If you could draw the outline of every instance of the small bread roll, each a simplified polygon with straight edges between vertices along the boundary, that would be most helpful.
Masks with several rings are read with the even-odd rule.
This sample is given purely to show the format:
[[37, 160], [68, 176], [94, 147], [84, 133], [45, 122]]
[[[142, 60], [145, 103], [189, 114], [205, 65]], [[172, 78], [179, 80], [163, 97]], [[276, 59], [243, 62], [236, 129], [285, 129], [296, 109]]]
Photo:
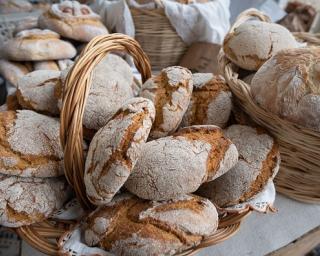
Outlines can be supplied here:
[[13, 38], [3, 44], [2, 51], [6, 58], [10, 60], [23, 61], [33, 61], [52, 60], [73, 58], [76, 54], [76, 50], [73, 45], [68, 42], [58, 39], [60, 38], [59, 34], [49, 30], [32, 29], [30, 30], [25, 30], [20, 32]]
[[232, 107], [232, 94], [230, 90], [223, 77], [219, 76], [215, 76], [210, 73], [197, 73], [193, 75], [193, 91], [190, 103], [181, 123], [181, 127], [184, 127], [194, 125], [216, 125], [223, 128], [227, 123], [229, 119]]
[[298, 44], [292, 34], [283, 26], [274, 23], [270, 23], [254, 20], [256, 21], [249, 21], [242, 24], [232, 32], [226, 35], [223, 44], [223, 50], [228, 59], [240, 67], [247, 70], [258, 70], [262, 64], [270, 58], [276, 53], [283, 49], [294, 48], [298, 47]]
[[217, 230], [218, 224], [218, 214], [216, 209], [212, 203], [206, 199], [192, 195], [184, 195], [174, 200], [158, 202], [142, 200], [129, 194], [123, 194], [115, 197], [111, 203], [101, 207], [89, 215], [84, 226], [84, 237], [85, 243], [89, 246], [97, 246], [110, 252], [115, 255], [174, 255], [197, 245], [205, 238], [211, 235]]
[[139, 96], [147, 98], [153, 101], [156, 109], [156, 117], [150, 136], [153, 138], [160, 138], [172, 134], [178, 128], [187, 109], [190, 101], [193, 87], [192, 74], [188, 69], [182, 67], [174, 66], [163, 69], [160, 74], [149, 79], [142, 85], [142, 89]]
[[45, 220], [57, 210], [61, 208], [71, 196], [71, 190], [67, 182], [64, 177], [58, 178], [27, 178], [15, 176], [11, 176], [0, 174], [0, 225], [10, 227], [19, 227], [24, 225], [28, 225]]
[[51, 70], [58, 71], [60, 70], [56, 62], [51, 60], [52, 61], [48, 60], [50, 61], [42, 61], [34, 62], [33, 64], [34, 70]]
[[64, 37], [84, 42], [88, 42], [96, 36], [104, 34], [108, 34], [106, 27], [102, 24], [100, 16], [96, 14], [91, 10], [89, 6], [81, 4], [76, 1], [64, 1], [58, 4], [53, 4], [50, 9], [39, 17], [39, 24], [41, 28], [45, 29], [49, 29], [54, 31]]
[[16, 62], [9, 61], [4, 59], [0, 59], [0, 75], [12, 85], [16, 87], [20, 78], [24, 76], [26, 74], [30, 72], [28, 68], [24, 65], [20, 63]]
[[59, 131], [60, 125], [59, 120], [39, 114], [29, 110], [19, 110], [16, 112], [12, 111], [0, 112], [0, 173], [4, 174], [28, 177], [51, 177], [63, 175], [63, 153], [60, 142]]
[[319, 65], [320, 52], [320, 48], [299, 48], [285, 50], [278, 53], [263, 65], [258, 71], [254, 77], [251, 84], [251, 90], [253, 98], [261, 107], [269, 112], [273, 113], [284, 119], [295, 123], [301, 126], [309, 128], [320, 132], [320, 63]]
[[216, 126], [192, 126], [180, 130], [175, 134], [171, 136], [158, 139], [146, 143], [142, 150], [141, 156], [138, 161], [125, 185], [128, 190], [141, 198], [153, 200], [166, 200], [178, 197], [182, 195], [196, 191], [203, 182], [212, 180], [222, 175], [235, 165], [238, 160], [238, 153], [234, 144], [224, 136], [221, 129]]
[[0, 14], [6, 14], [24, 12], [28, 12], [32, 10], [32, 4], [25, 0], [3, 0], [1, 1], [0, 2]]
[[208, 198], [214, 203], [220, 207], [225, 207], [235, 205], [244, 202], [253, 197], [263, 190], [269, 179], [273, 179], [279, 170], [280, 158], [278, 147], [273, 138], [259, 129], [241, 125], [232, 125], [225, 130], [225, 134], [236, 146], [239, 152], [239, 162], [225, 174], [213, 181], [203, 184], [197, 192], [197, 194]]
[[155, 117], [155, 109], [153, 104], [150, 100], [143, 98], [131, 98], [124, 105], [107, 124], [96, 133], [90, 145], [86, 161], [84, 179], [88, 197], [93, 204], [100, 205], [110, 202], [113, 197], [123, 185], [129, 176], [137, 161], [140, 156], [141, 149], [147, 139]]
[[60, 79], [61, 71], [45, 70], [37, 70], [26, 75], [19, 80], [17, 92], [17, 98], [19, 103], [23, 108], [33, 110], [40, 113], [52, 115], [56, 116], [59, 115], [58, 101], [55, 96], [55, 91], [56, 87], [60, 86], [61, 81]]

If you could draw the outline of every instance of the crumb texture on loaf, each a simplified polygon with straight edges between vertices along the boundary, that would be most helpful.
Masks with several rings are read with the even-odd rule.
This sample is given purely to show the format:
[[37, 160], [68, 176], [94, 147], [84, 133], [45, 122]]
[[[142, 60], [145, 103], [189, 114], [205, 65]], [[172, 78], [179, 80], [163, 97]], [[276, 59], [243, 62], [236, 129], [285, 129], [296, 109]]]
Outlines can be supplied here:
[[319, 61], [320, 55], [320, 49], [315, 48], [301, 48], [284, 50], [278, 53], [263, 65], [255, 75], [252, 81], [251, 88], [252, 94], [255, 100], [262, 108], [279, 116], [280, 117], [297, 124], [320, 132], [320, 65]]
[[123, 185], [129, 176], [139, 157], [140, 157], [141, 149], [147, 139], [155, 117], [155, 111], [153, 103], [149, 100], [144, 98], [134, 98], [127, 101], [124, 105], [107, 124], [96, 133], [90, 145], [86, 162], [84, 179], [85, 181], [87, 195], [92, 203], [99, 205], [109, 202]]
[[102, 248], [108, 250], [116, 255], [172, 255], [183, 251], [200, 243], [203, 238], [212, 235], [216, 230], [218, 226], [218, 214], [214, 206], [209, 200], [191, 195], [184, 195], [174, 200], [158, 202], [143, 200], [128, 194], [123, 194], [115, 197], [111, 204], [99, 208], [89, 216], [84, 227], [85, 241], [89, 246], [93, 246], [97, 245]]

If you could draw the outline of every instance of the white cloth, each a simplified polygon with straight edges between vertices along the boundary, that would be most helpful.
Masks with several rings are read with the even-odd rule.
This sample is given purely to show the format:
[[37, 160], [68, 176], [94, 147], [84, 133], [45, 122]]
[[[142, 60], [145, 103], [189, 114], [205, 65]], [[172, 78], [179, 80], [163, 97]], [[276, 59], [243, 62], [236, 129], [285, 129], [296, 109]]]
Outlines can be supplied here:
[[[224, 37], [228, 31], [230, 26], [229, 20], [230, 18], [230, 14], [229, 10], [230, 0], [210, 0], [206, 3], [199, 3], [183, 4], [168, 0], [162, 0], [161, 3], [170, 22], [184, 42], [188, 44], [195, 42], [206, 42], [218, 44], [222, 43]], [[133, 37], [135, 36], [134, 23], [129, 8], [129, 6], [137, 8], [149, 9], [158, 8], [157, 3], [153, 2], [141, 5], [133, 0], [128, 0], [128, 4], [125, 0], [97, 0], [92, 8], [95, 12], [99, 13], [104, 23], [110, 31], [123, 33]]]

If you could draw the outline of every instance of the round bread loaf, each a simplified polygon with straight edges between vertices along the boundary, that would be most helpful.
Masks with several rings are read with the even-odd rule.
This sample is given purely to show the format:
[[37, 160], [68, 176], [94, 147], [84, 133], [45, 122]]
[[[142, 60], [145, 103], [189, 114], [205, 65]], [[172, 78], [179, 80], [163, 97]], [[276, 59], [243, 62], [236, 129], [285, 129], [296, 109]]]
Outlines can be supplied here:
[[249, 21], [242, 24], [232, 32], [226, 35], [223, 44], [223, 50], [228, 59], [240, 67], [247, 70], [258, 70], [262, 64], [279, 51], [283, 49], [294, 48], [298, 47], [298, 44], [292, 34], [283, 26], [274, 23], [270, 23], [254, 20], [256, 21]]
[[106, 27], [102, 23], [99, 15], [98, 15], [91, 10], [89, 6], [81, 4], [76, 1], [64, 1], [57, 4], [53, 4], [50, 9], [42, 14], [39, 18], [39, 23], [40, 27], [52, 30], [64, 37], [84, 42], [88, 42], [96, 36], [104, 34], [108, 34]]
[[86, 160], [84, 180], [88, 197], [93, 204], [100, 205], [110, 202], [113, 197], [123, 185], [129, 176], [137, 160], [140, 156], [141, 148], [147, 139], [155, 117], [155, 111], [153, 103], [149, 100], [144, 98], [131, 98], [124, 105], [107, 124], [96, 133], [91, 142]]
[[225, 134], [236, 146], [239, 152], [239, 162], [225, 174], [213, 181], [203, 184], [197, 192], [200, 195], [208, 198], [214, 203], [220, 207], [230, 206], [244, 202], [261, 192], [266, 185], [269, 179], [273, 179], [278, 172], [280, 161], [280, 156], [278, 146], [275, 142], [272, 137], [265, 133], [261, 129], [240, 125], [232, 125], [225, 130]]
[[71, 195], [71, 190], [65, 178], [28, 178], [15, 176], [11, 176], [0, 174], [0, 225], [11, 227], [19, 227], [25, 225], [29, 225], [34, 223], [43, 221], [56, 211], [60, 209], [66, 201], [70, 199]]
[[181, 127], [184, 127], [194, 125], [216, 125], [223, 128], [227, 123], [229, 119], [232, 107], [232, 94], [229, 88], [224, 79], [220, 76], [215, 76], [210, 73], [197, 73], [193, 75], [193, 91], [190, 103], [181, 123]]
[[24, 108], [36, 111], [42, 113], [52, 115], [59, 115], [58, 101], [55, 96], [55, 90], [58, 85], [59, 87], [61, 82], [60, 78], [61, 72], [52, 70], [39, 70], [29, 73], [24, 76], [19, 80], [17, 92], [16, 92], [19, 104]]
[[59, 120], [39, 114], [29, 110], [20, 110], [16, 112], [12, 111], [0, 112], [0, 173], [4, 174], [28, 177], [50, 177], [63, 175], [63, 153], [60, 142], [59, 133]]
[[320, 55], [320, 48], [299, 48], [297, 49], [290, 49], [279, 52], [262, 66], [253, 78], [251, 85], [252, 96], [257, 103], [264, 109], [277, 115], [282, 118], [313, 130], [320, 131], [320, 65], [319, 61]]
[[[107, 123], [118, 110], [126, 101], [134, 96], [134, 94], [131, 86], [133, 82], [133, 74], [129, 65], [119, 56], [113, 54], [109, 54], [94, 68], [93, 73], [92, 83], [86, 103], [83, 119], [83, 124], [86, 129], [93, 130], [97, 130], [106, 125]], [[71, 66], [63, 71], [61, 77], [63, 84]], [[56, 91], [56, 97], [60, 98], [60, 102], [59, 106], [61, 107], [62, 87]]]
[[153, 101], [156, 109], [156, 117], [150, 136], [153, 138], [160, 138], [172, 134], [178, 128], [187, 109], [190, 101], [193, 87], [192, 75], [190, 71], [182, 67], [174, 66], [163, 69], [160, 74], [149, 79], [143, 84], [140, 96], [147, 98]]
[[59, 34], [49, 30], [32, 29], [30, 30], [25, 30], [17, 33], [15, 37], [5, 42], [1, 49], [6, 58], [10, 60], [23, 61], [34, 61], [49, 60], [64, 59], [73, 58], [76, 54], [76, 50], [73, 45], [68, 42], [58, 39], [60, 38]]
[[59, 67], [55, 61], [50, 60], [48, 61], [38, 61], [33, 63], [33, 66], [34, 70], [51, 70], [58, 71], [60, 70]]
[[138, 160], [136, 165], [125, 186], [130, 192], [144, 199], [157, 200], [165, 200], [175, 198], [185, 194], [195, 192], [203, 182], [212, 180], [222, 175], [235, 165], [238, 160], [238, 153], [234, 144], [224, 136], [221, 129], [216, 126], [192, 126], [180, 130], [174, 135], [151, 141], [145, 144], [142, 150], [141, 156]]
[[88, 217], [84, 226], [85, 241], [88, 246], [98, 246], [116, 255], [130, 256], [137, 255], [173, 255], [180, 252], [197, 245], [206, 237], [212, 235], [216, 230], [218, 226], [218, 214], [215, 207], [209, 200], [192, 195], [184, 195], [174, 200], [158, 202], [142, 200], [129, 194], [123, 194], [115, 197], [112, 202], [99, 208]]
[[30, 70], [24, 65], [20, 63], [16, 62], [9, 61], [4, 59], [0, 59], [0, 75], [13, 86], [17, 87], [18, 82], [21, 77], [30, 72]]
[[28, 12], [32, 10], [32, 5], [29, 1], [23, 0], [1, 0], [0, 3], [0, 14], [6, 14], [24, 12]]

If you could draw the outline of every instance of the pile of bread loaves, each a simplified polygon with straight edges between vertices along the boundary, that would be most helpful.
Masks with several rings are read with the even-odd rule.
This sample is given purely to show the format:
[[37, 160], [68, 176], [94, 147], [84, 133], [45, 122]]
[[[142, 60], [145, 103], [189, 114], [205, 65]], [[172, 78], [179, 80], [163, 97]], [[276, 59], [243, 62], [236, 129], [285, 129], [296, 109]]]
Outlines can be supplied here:
[[247, 75], [241, 77], [244, 81], [250, 84], [252, 96], [256, 103], [265, 110], [300, 126], [319, 132], [320, 130], [320, 65], [319, 61], [320, 51], [319, 47], [306, 47], [306, 45], [298, 43], [290, 32], [284, 27], [280, 25], [256, 20], [251, 20], [240, 25], [227, 35], [224, 40], [223, 49], [226, 56], [241, 69], [240, 73]]

